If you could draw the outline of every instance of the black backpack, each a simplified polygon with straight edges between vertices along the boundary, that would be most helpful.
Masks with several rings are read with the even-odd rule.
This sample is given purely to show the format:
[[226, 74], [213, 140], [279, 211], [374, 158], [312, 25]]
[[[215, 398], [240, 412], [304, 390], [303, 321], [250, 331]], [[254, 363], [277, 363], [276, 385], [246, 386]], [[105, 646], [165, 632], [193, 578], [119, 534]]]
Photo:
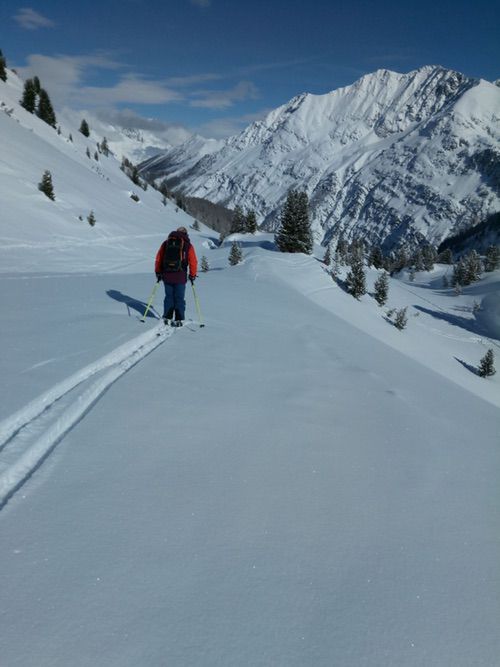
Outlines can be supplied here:
[[184, 270], [185, 264], [185, 258], [187, 246], [186, 240], [180, 236], [174, 235], [176, 236], [170, 236], [164, 243], [163, 263], [162, 264], [163, 272], [178, 272]]

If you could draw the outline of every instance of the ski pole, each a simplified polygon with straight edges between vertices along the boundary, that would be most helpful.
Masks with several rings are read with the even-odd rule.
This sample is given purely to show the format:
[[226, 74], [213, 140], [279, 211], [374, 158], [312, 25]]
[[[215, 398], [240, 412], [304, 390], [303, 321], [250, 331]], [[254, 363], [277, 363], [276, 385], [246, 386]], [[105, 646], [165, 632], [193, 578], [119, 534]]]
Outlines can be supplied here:
[[206, 326], [204, 325], [199, 302], [197, 294], [194, 285], [194, 281], [191, 281], [196, 308], [198, 315], [200, 323], [200, 328]]
[[157, 290], [160, 280], [158, 280], [155, 284], [148, 302], [147, 305], [146, 309], [143, 316], [140, 321], [144, 323], [148, 312], [150, 308]]

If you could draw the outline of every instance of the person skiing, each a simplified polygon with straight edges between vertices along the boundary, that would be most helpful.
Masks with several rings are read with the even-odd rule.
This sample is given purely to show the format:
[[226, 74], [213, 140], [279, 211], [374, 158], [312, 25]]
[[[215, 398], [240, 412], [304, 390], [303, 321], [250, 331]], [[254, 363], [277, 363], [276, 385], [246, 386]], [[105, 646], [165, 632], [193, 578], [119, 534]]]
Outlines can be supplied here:
[[155, 271], [158, 282], [163, 279], [165, 291], [163, 318], [165, 323], [181, 327], [185, 316], [185, 290], [189, 273], [189, 280], [193, 283], [197, 276], [197, 258], [194, 246], [191, 244], [186, 227], [180, 227], [176, 230], [171, 232], [168, 237], [162, 244], [156, 255], [155, 264]]

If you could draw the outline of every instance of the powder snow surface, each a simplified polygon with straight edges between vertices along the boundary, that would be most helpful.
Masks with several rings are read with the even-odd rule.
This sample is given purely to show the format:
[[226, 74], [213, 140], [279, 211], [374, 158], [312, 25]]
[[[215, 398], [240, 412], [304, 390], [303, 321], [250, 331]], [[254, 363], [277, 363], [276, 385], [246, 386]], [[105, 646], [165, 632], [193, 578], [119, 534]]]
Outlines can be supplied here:
[[[2, 137], [0, 199], [8, 203], [1, 225], [0, 295], [2, 300], [0, 415], [0, 667], [184, 667], [205, 666], [356, 667], [492, 667], [500, 664], [499, 500], [499, 375], [483, 380], [473, 372], [489, 347], [499, 352], [492, 295], [498, 294], [498, 272], [469, 287], [458, 297], [441, 287], [445, 266], [411, 280], [391, 280], [388, 306], [382, 310], [368, 294], [357, 302], [330, 279], [317, 258], [276, 253], [270, 236], [240, 237], [245, 262], [235, 268], [228, 265], [230, 238], [221, 249], [209, 229], [189, 230], [199, 257], [205, 253], [212, 268], [195, 282], [206, 326], [191, 323], [176, 331], [162, 329], [160, 292], [145, 323], [139, 321], [154, 284], [153, 259], [160, 242], [171, 229], [193, 221], [153, 192], [140, 192], [140, 205], [129, 200], [130, 182], [111, 161], [89, 162], [81, 135], [70, 145], [18, 109], [18, 121], [0, 113]], [[48, 202], [34, 185], [48, 163], [56, 177], [56, 202]], [[387, 309], [408, 306], [408, 327], [400, 333], [388, 320]], [[96, 228], [77, 218], [95, 207]], [[188, 285], [188, 317], [199, 320]], [[486, 304], [483, 319], [474, 314], [474, 302]], [[368, 272], [368, 286], [371, 291], [376, 272]]]

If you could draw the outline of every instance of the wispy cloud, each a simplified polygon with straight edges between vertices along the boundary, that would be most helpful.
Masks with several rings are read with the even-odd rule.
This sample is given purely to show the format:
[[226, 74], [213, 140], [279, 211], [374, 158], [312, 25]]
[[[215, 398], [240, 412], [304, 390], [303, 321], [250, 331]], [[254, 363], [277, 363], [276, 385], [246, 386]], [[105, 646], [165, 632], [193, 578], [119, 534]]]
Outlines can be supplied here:
[[167, 87], [163, 82], [159, 81], [148, 80], [131, 74], [122, 76], [119, 82], [112, 86], [108, 87], [84, 86], [78, 90], [76, 97], [87, 104], [90, 99], [93, 106], [112, 105], [123, 103], [148, 104], [163, 104], [176, 101], [183, 99], [179, 93]]
[[252, 114], [246, 114], [241, 116], [227, 117], [215, 119], [198, 126], [195, 131], [204, 136], [219, 139], [223, 139], [238, 134], [250, 124], [256, 121], [264, 119], [272, 109], [264, 109], [260, 111]]
[[41, 28], [48, 28], [56, 26], [55, 22], [29, 7], [25, 7], [20, 9], [18, 13], [12, 18], [23, 28], [29, 30], [37, 30]]
[[258, 99], [258, 88], [252, 82], [246, 81], [240, 81], [237, 85], [230, 89], [226, 90], [206, 90], [196, 91], [192, 94], [194, 98], [190, 103], [191, 106], [196, 107], [214, 109], [224, 109], [233, 106], [236, 102], [240, 102], [249, 99]]
[[82, 105], [95, 107], [122, 103], [131, 104], [162, 104], [180, 100], [184, 97], [172, 88], [164, 81], [150, 80], [140, 76], [128, 73], [118, 75], [118, 81], [110, 86], [89, 86], [84, 84], [88, 76], [96, 70], [120, 70], [125, 66], [107, 54], [96, 54], [80, 56], [58, 56], [52, 57], [35, 54], [28, 57], [28, 67], [17, 68], [22, 76], [38, 75], [56, 103], [62, 106]]

